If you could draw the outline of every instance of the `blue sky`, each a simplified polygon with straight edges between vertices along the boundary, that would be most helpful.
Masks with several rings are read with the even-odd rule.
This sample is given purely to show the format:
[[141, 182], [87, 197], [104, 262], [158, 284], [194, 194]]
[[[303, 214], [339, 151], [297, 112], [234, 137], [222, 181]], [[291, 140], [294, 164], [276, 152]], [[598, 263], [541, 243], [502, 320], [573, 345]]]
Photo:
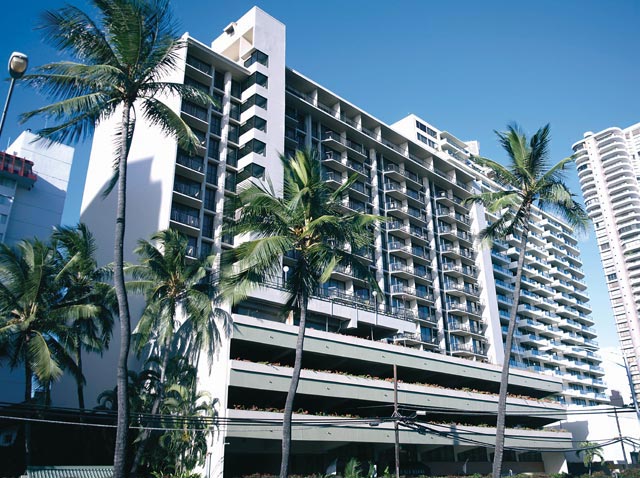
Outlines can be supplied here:
[[[515, 120], [529, 133], [551, 122], [553, 158], [558, 160], [571, 154], [570, 146], [587, 131], [597, 131], [610, 126], [624, 127], [640, 121], [640, 74], [638, 26], [640, 22], [640, 2], [634, 0], [595, 1], [591, 0], [485, 1], [448, 1], [402, 0], [390, 1], [316, 1], [174, 0], [173, 7], [182, 29], [207, 44], [228, 24], [256, 4], [287, 25], [287, 64], [389, 124], [411, 112], [463, 139], [479, 139], [482, 154], [497, 160], [505, 159], [492, 132]], [[33, 0], [13, 3], [0, 19], [1, 32], [0, 57], [4, 62], [15, 49], [28, 54], [32, 67], [58, 59], [57, 53], [42, 43], [39, 32], [34, 30], [39, 12], [46, 8], [56, 8], [64, 3], [57, 0]], [[591, 231], [581, 246], [601, 346], [618, 345], [599, 258]], [[17, 124], [16, 114], [43, 105], [45, 100], [32, 92], [17, 87], [0, 143], [2, 149], [26, 127], [37, 129], [42, 123]], [[81, 144], [76, 154], [64, 220], [71, 223], [77, 220], [89, 147]], [[569, 184], [579, 193], [576, 175], [572, 171]], [[4, 99], [8, 84], [0, 84], [0, 98]], [[72, 4], [85, 7], [87, 2], [71, 0]]]

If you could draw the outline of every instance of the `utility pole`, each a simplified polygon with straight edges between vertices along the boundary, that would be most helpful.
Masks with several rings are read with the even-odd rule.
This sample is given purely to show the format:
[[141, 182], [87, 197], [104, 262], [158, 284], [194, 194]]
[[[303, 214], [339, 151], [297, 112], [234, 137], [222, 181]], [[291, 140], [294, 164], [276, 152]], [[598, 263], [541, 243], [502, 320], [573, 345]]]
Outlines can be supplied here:
[[625, 466], [628, 465], [627, 457], [623, 439], [621, 432], [621, 430], [618, 416], [617, 407], [614, 406], [614, 412], [618, 433], [618, 437], [620, 441]]
[[400, 478], [399, 454], [399, 421], [400, 415], [398, 411], [398, 388], [397, 369], [397, 365], [395, 364], [393, 365], [394, 387], [394, 410], [393, 415], [394, 421], [395, 443], [395, 464], [396, 478]]

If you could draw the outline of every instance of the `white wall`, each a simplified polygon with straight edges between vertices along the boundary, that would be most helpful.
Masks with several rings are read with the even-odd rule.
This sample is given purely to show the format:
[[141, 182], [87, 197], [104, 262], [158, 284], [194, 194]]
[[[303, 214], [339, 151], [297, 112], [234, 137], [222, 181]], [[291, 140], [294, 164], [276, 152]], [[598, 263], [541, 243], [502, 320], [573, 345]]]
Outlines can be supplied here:
[[52, 232], [53, 227], [59, 225], [64, 207], [69, 176], [74, 153], [74, 148], [58, 143], [48, 145], [42, 141], [33, 142], [38, 136], [26, 130], [8, 147], [7, 152], [33, 161], [34, 165], [33, 169], [38, 178], [31, 190], [18, 187], [9, 219], [4, 242], [10, 245], [24, 238], [37, 237], [45, 241]]

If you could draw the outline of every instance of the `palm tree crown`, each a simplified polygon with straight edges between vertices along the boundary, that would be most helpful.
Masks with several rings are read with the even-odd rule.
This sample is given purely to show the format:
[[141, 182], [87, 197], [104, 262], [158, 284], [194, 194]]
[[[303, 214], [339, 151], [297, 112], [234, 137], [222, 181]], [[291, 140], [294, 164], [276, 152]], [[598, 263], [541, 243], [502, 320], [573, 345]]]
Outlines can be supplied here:
[[490, 213], [501, 213], [500, 217], [481, 232], [481, 238], [489, 242], [527, 229], [533, 205], [557, 215], [568, 222], [570, 226], [580, 231], [584, 231], [588, 220], [587, 214], [565, 183], [564, 173], [575, 158], [567, 157], [552, 166], [549, 159], [550, 127], [547, 125], [539, 129], [528, 141], [526, 136], [517, 125], [510, 125], [506, 132], [496, 132], [499, 142], [507, 153], [509, 164], [505, 166], [488, 158], [478, 157], [472, 158], [476, 163], [485, 168], [504, 189], [499, 191], [486, 192], [472, 196], [466, 201], [482, 203]]
[[298, 314], [299, 327], [292, 378], [285, 404], [283, 418], [282, 458], [280, 477], [287, 478], [291, 439], [291, 423], [294, 399], [300, 377], [308, 301], [317, 289], [328, 280], [338, 264], [351, 266], [355, 272], [370, 277], [369, 270], [354, 253], [372, 244], [372, 229], [380, 218], [370, 214], [346, 213], [342, 205], [342, 196], [357, 178], [352, 177], [333, 192], [322, 179], [320, 162], [316, 151], [296, 152], [294, 157], [281, 156], [284, 177], [282, 196], [277, 195], [270, 182], [266, 185], [253, 183], [239, 192], [237, 220], [230, 226], [229, 231], [236, 234], [246, 234], [251, 238], [222, 255], [223, 293], [235, 304], [245, 299], [251, 288], [281, 277], [283, 255], [292, 257], [294, 262], [285, 278], [284, 289], [290, 294], [284, 308]]
[[497, 413], [496, 434], [496, 442], [493, 466], [493, 478], [500, 478], [504, 448], [504, 441], [508, 380], [512, 346], [520, 297], [521, 285], [533, 208], [550, 211], [565, 220], [570, 226], [580, 231], [585, 230], [588, 219], [587, 214], [564, 183], [564, 173], [569, 164], [573, 161], [573, 157], [568, 157], [551, 166], [549, 159], [549, 125], [542, 127], [527, 141], [526, 135], [516, 125], [508, 126], [507, 132], [496, 132], [500, 143], [507, 153], [509, 162], [508, 168], [487, 158], [474, 157], [475, 162], [485, 169], [504, 188], [497, 191], [483, 192], [468, 198], [467, 202], [480, 203], [490, 212], [497, 215], [497, 219], [480, 232], [480, 239], [489, 244], [496, 240], [505, 239], [509, 234], [520, 238], [520, 249], [516, 268], [515, 285], [505, 344]]

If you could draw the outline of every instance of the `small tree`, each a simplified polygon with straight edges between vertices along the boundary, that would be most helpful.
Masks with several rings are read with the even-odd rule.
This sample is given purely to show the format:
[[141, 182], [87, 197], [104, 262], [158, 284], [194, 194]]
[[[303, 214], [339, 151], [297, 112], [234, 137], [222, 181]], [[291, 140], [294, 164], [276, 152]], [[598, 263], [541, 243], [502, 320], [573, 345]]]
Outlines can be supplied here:
[[592, 472], [592, 464], [595, 458], [599, 458], [599, 461], [604, 461], [604, 456], [602, 448], [600, 445], [594, 442], [584, 441], [579, 444], [580, 450], [575, 451], [578, 458], [581, 454], [582, 456], [584, 466], [588, 468], [589, 475], [591, 476]]

